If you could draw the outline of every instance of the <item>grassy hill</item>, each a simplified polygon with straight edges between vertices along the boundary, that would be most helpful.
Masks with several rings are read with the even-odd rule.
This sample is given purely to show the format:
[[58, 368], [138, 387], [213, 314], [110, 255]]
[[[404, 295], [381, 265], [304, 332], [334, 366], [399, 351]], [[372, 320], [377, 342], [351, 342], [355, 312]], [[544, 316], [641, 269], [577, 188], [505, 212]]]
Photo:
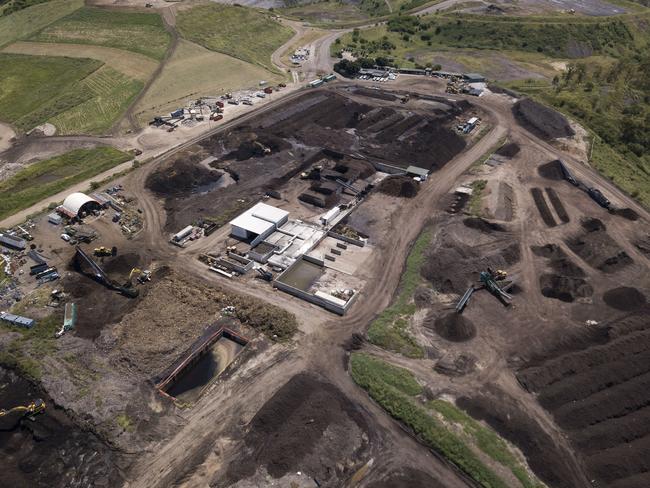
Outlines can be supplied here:
[[165, 29], [161, 18], [158, 14], [121, 11], [84, 7], [66, 16], [46, 27], [31, 37], [30, 40], [42, 42], [85, 44], [112, 47], [143, 54], [159, 60], [163, 58], [170, 41], [170, 36]]
[[271, 62], [271, 54], [293, 36], [293, 31], [274, 20], [271, 14], [244, 7], [218, 4], [211, 4], [199, 6], [180, 12], [177, 19], [177, 28], [182, 37], [205, 47], [263, 67], [271, 71], [276, 71]]

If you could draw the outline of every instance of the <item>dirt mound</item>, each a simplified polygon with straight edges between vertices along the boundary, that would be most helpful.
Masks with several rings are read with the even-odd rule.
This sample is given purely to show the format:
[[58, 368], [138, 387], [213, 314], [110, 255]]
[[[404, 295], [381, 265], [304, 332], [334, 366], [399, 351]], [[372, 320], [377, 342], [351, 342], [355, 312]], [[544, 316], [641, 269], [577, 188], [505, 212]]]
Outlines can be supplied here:
[[238, 161], [243, 161], [255, 157], [262, 157], [285, 150], [291, 149], [291, 144], [286, 141], [282, 138], [271, 134], [266, 133], [258, 134], [252, 133], [245, 136], [248, 137], [240, 142], [237, 148], [227, 154], [224, 158], [226, 160], [234, 159]]
[[193, 155], [186, 158], [176, 160], [172, 163], [159, 168], [147, 177], [146, 184], [147, 188], [160, 196], [168, 196], [181, 195], [195, 190], [203, 186], [216, 183], [224, 174], [215, 170], [211, 170], [199, 164], [201, 157]]
[[[540, 404], [552, 414], [558, 425], [569, 438], [573, 447], [581, 457], [587, 472], [586, 476], [594, 486], [621, 487], [647, 487], [647, 456], [644, 450], [650, 440], [650, 414], [648, 410], [650, 366], [650, 325], [645, 311], [627, 314], [620, 319], [593, 327], [582, 327], [577, 329], [582, 337], [576, 337], [573, 347], [568, 347], [565, 327], [555, 340], [545, 340], [546, 350], [536, 355], [517, 375], [519, 382], [537, 397]], [[577, 486], [582, 483], [567, 482], [548, 485], [551, 486]], [[545, 464], [551, 469], [555, 463], [549, 461]]]
[[531, 246], [532, 252], [536, 255], [550, 260], [549, 266], [560, 275], [580, 278], [585, 276], [583, 269], [574, 263], [558, 245], [554, 244], [548, 244], [543, 246]]
[[603, 299], [608, 306], [619, 310], [630, 311], [638, 309], [646, 304], [646, 298], [638, 289], [631, 287], [619, 287], [606, 291], [603, 295]]
[[556, 274], [544, 273], [539, 277], [539, 281], [542, 295], [549, 298], [554, 298], [566, 302], [572, 302], [577, 298], [586, 298], [593, 295], [593, 288], [584, 279], [558, 275]]
[[559, 160], [554, 160], [552, 161], [538, 166], [538, 172], [541, 177], [552, 180], [564, 180], [564, 174], [562, 170], [561, 165]]
[[268, 400], [247, 426], [243, 441], [245, 446], [240, 454], [228, 467], [224, 483], [217, 486], [230, 486], [233, 482], [251, 477], [258, 467], [266, 469], [270, 476], [277, 479], [290, 472], [299, 470], [318, 480], [321, 486], [342, 486], [345, 479], [353, 472], [357, 460], [368, 449], [368, 427], [360, 410], [334, 386], [324, 382], [312, 375], [302, 373], [293, 377]]
[[501, 251], [501, 255], [506, 263], [511, 266], [519, 262], [521, 258], [521, 252], [519, 243], [515, 242], [506, 247]]
[[542, 191], [540, 188], [531, 188], [531, 194], [535, 204], [541, 217], [545, 224], [549, 227], [555, 227], [557, 224], [553, 216]]
[[382, 480], [373, 482], [367, 485], [367, 488], [445, 488], [444, 484], [421, 471], [410, 468], [406, 468], [397, 473], [390, 473]]
[[414, 293], [414, 300], [416, 307], [421, 308], [425, 308], [430, 306], [433, 302], [433, 291], [431, 288], [424, 286], [418, 286]]
[[618, 209], [614, 210], [614, 214], [625, 218], [632, 221], [637, 221], [640, 217], [638, 213], [632, 209], [628, 208], [621, 208], [623, 209]]
[[501, 232], [507, 231], [505, 227], [499, 224], [491, 222], [485, 219], [478, 217], [468, 217], [463, 220], [463, 224], [467, 227], [486, 233]]
[[496, 152], [496, 154], [506, 157], [512, 158], [520, 152], [520, 146], [515, 143], [509, 143], [500, 147]]
[[463, 376], [476, 370], [477, 358], [470, 354], [461, 354], [456, 357], [446, 356], [437, 361], [434, 367], [436, 372], [449, 376]]
[[384, 194], [397, 197], [412, 198], [416, 196], [419, 190], [419, 183], [415, 181], [410, 177], [406, 176], [390, 176], [381, 181], [377, 188], [378, 191]]
[[620, 270], [627, 266], [633, 262], [632, 258], [624, 251], [620, 247], [609, 235], [606, 231], [606, 227], [600, 220], [592, 218], [588, 218], [581, 221], [583, 232], [564, 240], [570, 249], [591, 266], [606, 273], [612, 273]]
[[542, 139], [549, 140], [557, 138], [573, 136], [575, 133], [564, 116], [552, 109], [538, 103], [530, 99], [523, 99], [515, 104], [512, 110], [515, 117], [522, 126]]
[[424, 326], [428, 328], [432, 328], [443, 338], [452, 342], [464, 342], [473, 339], [476, 335], [476, 328], [470, 320], [455, 312], [448, 313], [447, 315], [440, 316], [434, 312], [430, 312], [425, 319]]

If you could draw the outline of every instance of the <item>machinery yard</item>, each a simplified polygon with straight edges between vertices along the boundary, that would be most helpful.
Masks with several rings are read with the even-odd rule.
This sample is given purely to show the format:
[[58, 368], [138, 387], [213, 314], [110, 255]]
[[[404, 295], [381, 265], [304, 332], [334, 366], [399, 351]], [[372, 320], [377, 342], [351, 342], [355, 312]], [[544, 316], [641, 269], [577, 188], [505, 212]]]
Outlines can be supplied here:
[[[0, 405], [21, 405], [42, 397], [46, 411], [19, 418], [0, 432], [8, 479], [13, 485], [50, 486], [92, 486], [339, 487], [648, 487], [646, 388], [650, 365], [647, 355], [649, 212], [581, 162], [583, 154], [559, 150], [554, 139], [571, 136], [565, 117], [490, 91], [480, 97], [447, 93], [444, 79], [403, 75], [379, 88], [367, 81], [337, 81], [287, 95], [283, 103], [268, 104], [88, 192], [71, 192], [61, 205], [7, 230], [2, 265], [2, 309], [34, 321], [31, 326], [4, 319], [0, 331], [1, 362]], [[495, 442], [497, 455], [479, 440]]]

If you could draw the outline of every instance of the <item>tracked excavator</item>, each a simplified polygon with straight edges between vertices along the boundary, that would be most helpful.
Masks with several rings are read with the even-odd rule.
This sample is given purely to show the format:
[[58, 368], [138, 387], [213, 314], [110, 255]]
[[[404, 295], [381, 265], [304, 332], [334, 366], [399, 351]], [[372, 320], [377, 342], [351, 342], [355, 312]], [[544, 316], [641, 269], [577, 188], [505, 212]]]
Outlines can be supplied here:
[[13, 413], [21, 413], [24, 415], [34, 415], [40, 413], [44, 411], [46, 406], [44, 401], [41, 399], [35, 399], [29, 404], [25, 406], [17, 406], [7, 410], [0, 409], [0, 417], [4, 417]]

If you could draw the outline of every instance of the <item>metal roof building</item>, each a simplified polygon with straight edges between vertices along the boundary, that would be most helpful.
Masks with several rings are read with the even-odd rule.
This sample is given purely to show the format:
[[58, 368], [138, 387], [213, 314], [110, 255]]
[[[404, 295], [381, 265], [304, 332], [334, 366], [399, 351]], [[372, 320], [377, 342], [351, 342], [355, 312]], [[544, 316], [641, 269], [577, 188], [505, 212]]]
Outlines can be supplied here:
[[61, 206], [56, 209], [72, 218], [78, 217], [82, 213], [91, 211], [94, 209], [98, 209], [101, 205], [98, 201], [80, 192], [76, 192], [67, 196]]
[[251, 246], [255, 246], [271, 234], [280, 226], [287, 222], [289, 213], [283, 210], [260, 202], [244, 212], [231, 221], [231, 234], [236, 237], [245, 240], [250, 241]]
[[26, 241], [21, 238], [7, 234], [0, 233], [0, 245], [13, 249], [23, 251], [26, 247]]

